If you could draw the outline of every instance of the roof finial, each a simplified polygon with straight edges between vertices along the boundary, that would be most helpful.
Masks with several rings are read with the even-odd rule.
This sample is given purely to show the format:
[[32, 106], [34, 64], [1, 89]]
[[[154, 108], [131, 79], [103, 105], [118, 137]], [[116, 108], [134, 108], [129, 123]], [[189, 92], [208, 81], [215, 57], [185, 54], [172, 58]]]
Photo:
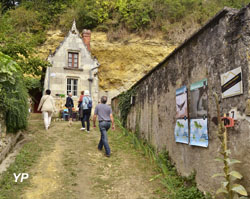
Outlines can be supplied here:
[[74, 34], [78, 33], [79, 35], [79, 33], [76, 27], [76, 23], [75, 19], [74, 19], [71, 30], [72, 33]]

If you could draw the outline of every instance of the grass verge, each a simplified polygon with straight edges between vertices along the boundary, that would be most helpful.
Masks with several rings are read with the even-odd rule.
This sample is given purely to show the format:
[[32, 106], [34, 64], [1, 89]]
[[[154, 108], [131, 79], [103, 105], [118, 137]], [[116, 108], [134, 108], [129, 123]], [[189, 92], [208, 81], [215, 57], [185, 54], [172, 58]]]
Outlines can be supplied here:
[[17, 176], [20, 173], [27, 173], [30, 175], [29, 171], [30, 171], [32, 165], [34, 165], [37, 161], [40, 156], [42, 151], [46, 149], [48, 151], [53, 141], [53, 139], [48, 139], [44, 134], [40, 133], [38, 134], [33, 136], [32, 140], [25, 144], [24, 145], [16, 157], [14, 162], [10, 165], [6, 171], [1, 174], [0, 179], [0, 199], [15, 199], [20, 198], [20, 197], [23, 192], [24, 188], [28, 187], [30, 185], [30, 181], [29, 179], [25, 180], [22, 181], [24, 182], [20, 182], [20, 177], [19, 177], [17, 182], [15, 182], [14, 172]]
[[156, 153], [155, 149], [149, 144], [144, 140], [139, 139], [134, 133], [130, 132], [125, 128], [123, 126], [121, 122], [117, 119], [115, 119], [116, 124], [122, 131], [122, 136], [126, 136], [135, 149], [139, 150], [142, 154], [149, 158], [151, 162], [157, 164], [157, 169], [159, 174], [155, 175], [151, 180], [152, 181], [156, 179], [160, 178], [161, 182], [167, 190], [167, 194], [166, 198], [177, 199], [210, 199], [212, 198], [209, 193], [205, 195], [201, 192], [200, 192], [196, 186], [195, 177], [195, 171], [188, 177], [183, 177], [179, 175], [175, 167], [172, 163], [169, 156], [167, 151], [159, 152], [161, 153]]

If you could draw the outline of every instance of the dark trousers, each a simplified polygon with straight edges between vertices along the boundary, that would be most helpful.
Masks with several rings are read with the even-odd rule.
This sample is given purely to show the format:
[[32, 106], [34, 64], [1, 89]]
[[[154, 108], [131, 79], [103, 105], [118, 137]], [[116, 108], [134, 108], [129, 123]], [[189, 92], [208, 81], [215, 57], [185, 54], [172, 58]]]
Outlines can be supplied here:
[[82, 127], [85, 128], [85, 121], [87, 124], [87, 131], [91, 130], [90, 129], [90, 120], [89, 122], [91, 114], [91, 109], [84, 109], [83, 112], [83, 116], [81, 120], [82, 124]]
[[109, 129], [111, 125], [111, 123], [110, 122], [102, 121], [103, 122], [99, 122], [99, 126], [101, 134], [100, 143], [99, 141], [98, 148], [99, 150], [103, 150], [102, 149], [104, 145], [105, 150], [107, 155], [110, 155], [110, 148], [108, 142], [107, 132]]

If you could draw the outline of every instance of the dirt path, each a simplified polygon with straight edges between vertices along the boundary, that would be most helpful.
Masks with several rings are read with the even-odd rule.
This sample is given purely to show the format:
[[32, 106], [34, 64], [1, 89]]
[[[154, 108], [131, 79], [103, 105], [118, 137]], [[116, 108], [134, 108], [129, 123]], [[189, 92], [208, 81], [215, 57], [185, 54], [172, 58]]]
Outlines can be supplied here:
[[45, 134], [48, 144], [44, 145], [42, 153], [38, 161], [34, 164], [29, 172], [30, 176], [30, 185], [25, 188], [21, 198], [26, 199], [105, 199], [146, 199], [161, 198], [159, 193], [162, 188], [158, 181], [150, 181], [156, 174], [154, 166], [150, 164], [150, 161], [144, 157], [137, 151], [130, 146], [131, 145], [121, 134], [118, 129], [113, 132], [109, 131], [109, 139], [111, 150], [111, 158], [104, 157], [104, 151], [97, 151], [97, 145], [99, 140], [100, 134], [98, 130], [92, 128], [90, 133], [84, 132], [79, 130], [81, 126], [79, 122], [75, 122], [70, 129], [66, 122], [54, 122], [51, 128], [47, 131], [36, 129], [41, 129], [40, 125], [42, 124], [40, 120], [31, 120], [30, 130], [35, 132], [33, 136], [37, 134]]

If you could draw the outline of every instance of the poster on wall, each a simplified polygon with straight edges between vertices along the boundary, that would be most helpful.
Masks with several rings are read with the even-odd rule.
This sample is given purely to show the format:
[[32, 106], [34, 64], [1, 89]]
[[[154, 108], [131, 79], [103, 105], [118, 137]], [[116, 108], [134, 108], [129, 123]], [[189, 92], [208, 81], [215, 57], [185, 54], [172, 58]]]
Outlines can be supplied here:
[[176, 117], [177, 119], [182, 118], [186, 118], [188, 117], [187, 104], [187, 90], [186, 86], [185, 86], [181, 87], [182, 88], [176, 90], [176, 110], [177, 114]]
[[189, 143], [189, 139], [188, 135], [189, 131], [188, 126], [188, 115], [187, 96], [187, 87], [185, 86], [182, 87], [176, 90], [176, 117], [177, 119], [175, 129], [175, 138], [176, 142], [188, 144]]
[[204, 120], [207, 116], [207, 79], [204, 79], [200, 81], [193, 84], [191, 84], [190, 91], [191, 100], [190, 103], [190, 113], [189, 115], [191, 119], [202, 118], [204, 118]]
[[190, 113], [189, 112], [190, 122], [190, 145], [205, 147], [208, 147], [208, 142], [207, 121], [207, 115], [208, 109], [207, 111], [208, 104], [207, 100], [208, 96], [207, 91], [208, 93], [207, 83], [207, 79], [203, 79], [203, 80], [197, 82], [193, 84], [191, 84], [190, 91], [190, 109], [189, 107]]
[[192, 145], [204, 147], [208, 147], [208, 140], [207, 123], [207, 119], [191, 119], [190, 124], [190, 145]]
[[189, 143], [188, 130], [188, 119], [177, 119], [175, 129], [175, 138], [176, 142], [188, 144]]
[[243, 94], [242, 77], [242, 71], [240, 66], [239, 68], [237, 68], [221, 75], [221, 82], [222, 98], [226, 98], [238, 95]]

